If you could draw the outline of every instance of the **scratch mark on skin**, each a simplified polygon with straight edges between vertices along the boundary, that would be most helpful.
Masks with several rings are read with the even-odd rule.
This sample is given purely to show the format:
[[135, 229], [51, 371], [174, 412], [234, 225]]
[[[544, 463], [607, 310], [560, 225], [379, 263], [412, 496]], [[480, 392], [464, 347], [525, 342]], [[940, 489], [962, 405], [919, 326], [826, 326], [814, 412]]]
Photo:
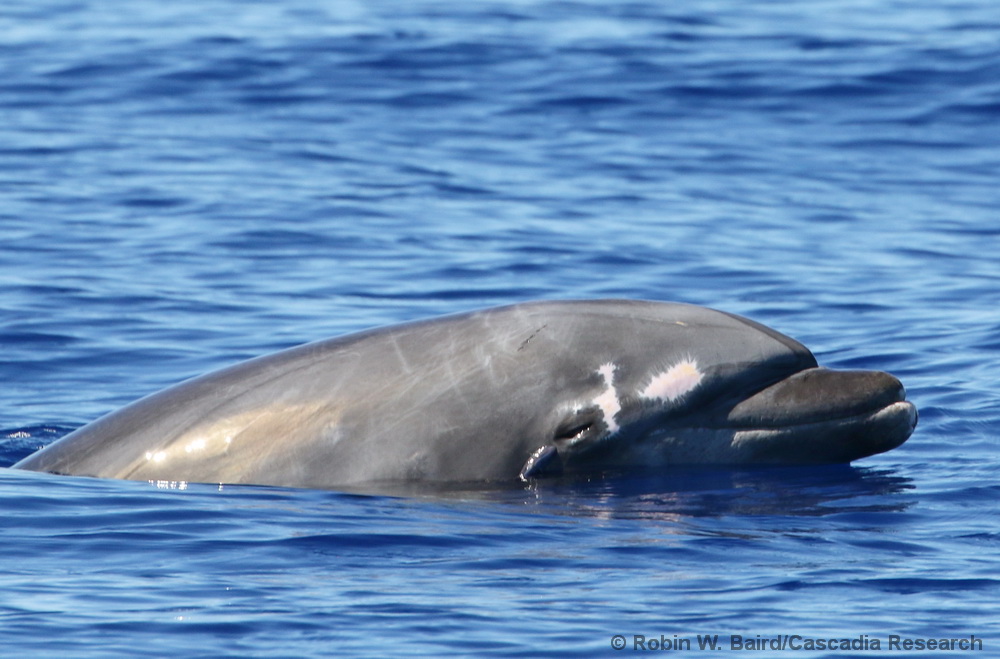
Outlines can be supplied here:
[[690, 358], [676, 364], [665, 371], [653, 377], [651, 381], [640, 394], [643, 398], [668, 402], [676, 400], [696, 388], [703, 378], [703, 374], [699, 369], [696, 361]]
[[392, 344], [398, 358], [399, 362], [406, 374], [411, 374], [414, 370], [411, 366], [402, 348], [399, 344], [398, 336], [391, 336]]
[[594, 399], [594, 404], [602, 410], [609, 432], [612, 434], [618, 431], [620, 427], [614, 417], [621, 411], [621, 404], [616, 391], [613, 385], [613, 379], [616, 368], [614, 363], [609, 362], [599, 367], [598, 372], [603, 378], [606, 388], [604, 392]]
[[522, 351], [532, 339], [536, 337], [542, 330], [546, 329], [548, 325], [546, 324], [536, 330], [523, 341], [518, 348], [517, 351], [518, 352]]

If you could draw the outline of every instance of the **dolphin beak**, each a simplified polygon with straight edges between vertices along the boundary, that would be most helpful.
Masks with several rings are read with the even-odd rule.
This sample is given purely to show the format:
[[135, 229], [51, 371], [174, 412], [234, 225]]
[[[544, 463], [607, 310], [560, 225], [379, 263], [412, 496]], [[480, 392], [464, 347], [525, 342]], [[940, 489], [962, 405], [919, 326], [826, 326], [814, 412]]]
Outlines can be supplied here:
[[798, 372], [762, 390], [737, 404], [727, 415], [727, 425], [738, 431], [735, 443], [743, 443], [756, 461], [821, 463], [845, 462], [893, 449], [905, 442], [914, 430], [918, 418], [916, 407], [905, 399], [905, 391], [899, 380], [887, 373], [876, 371], [839, 371], [816, 367]]

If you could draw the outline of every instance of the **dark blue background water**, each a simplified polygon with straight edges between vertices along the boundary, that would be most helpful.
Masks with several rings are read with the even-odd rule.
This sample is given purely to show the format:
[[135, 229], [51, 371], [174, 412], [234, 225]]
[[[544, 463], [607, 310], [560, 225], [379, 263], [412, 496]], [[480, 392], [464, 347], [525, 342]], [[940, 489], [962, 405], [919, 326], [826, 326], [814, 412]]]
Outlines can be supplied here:
[[[0, 648], [18, 656], [632, 656], [632, 635], [678, 637], [785, 634], [880, 639], [889, 635], [985, 638], [985, 656], [1000, 649], [1000, 518], [1000, 377], [1000, 13], [992, 2], [494, 2], [312, 2], [12, 0], [0, 7], [0, 460], [3, 467], [112, 408], [192, 375], [285, 346], [382, 324], [526, 299], [611, 296], [687, 301], [745, 314], [802, 340], [829, 366], [886, 369], [901, 377], [922, 413], [918, 431], [903, 448], [847, 467], [677, 473], [651, 478], [401, 497], [200, 485], [176, 489], [0, 470]], [[611, 650], [613, 634], [627, 635], [629, 650]]]

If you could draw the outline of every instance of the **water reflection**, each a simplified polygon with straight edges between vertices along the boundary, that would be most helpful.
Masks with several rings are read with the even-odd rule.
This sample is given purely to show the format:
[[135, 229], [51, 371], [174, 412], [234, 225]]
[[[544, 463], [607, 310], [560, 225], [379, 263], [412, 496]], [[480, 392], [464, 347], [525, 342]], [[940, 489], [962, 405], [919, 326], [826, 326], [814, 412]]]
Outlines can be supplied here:
[[[914, 488], [912, 479], [898, 475], [892, 470], [844, 465], [740, 468], [688, 467], [642, 474], [606, 474], [538, 480], [526, 485], [519, 481], [504, 483], [376, 483], [339, 488], [342, 494], [398, 497], [446, 501], [466, 500], [498, 503], [546, 514], [613, 519], [634, 519], [680, 521], [684, 519], [741, 516], [789, 516], [804, 517], [851, 513], [900, 512], [912, 506], [915, 499], [897, 496]], [[63, 427], [49, 426], [0, 432], [0, 466], [8, 466], [36, 449], [40, 439], [47, 443], [67, 432]], [[186, 490], [188, 482], [154, 481], [149, 484], [158, 489]], [[283, 488], [226, 485], [225, 491], [266, 490], [280, 492]], [[218, 483], [211, 486], [223, 490]]]
[[693, 517], [741, 516], [820, 516], [844, 513], [895, 512], [906, 510], [914, 501], [895, 496], [913, 489], [912, 479], [897, 475], [894, 471], [846, 465], [745, 468], [681, 468], [649, 474], [606, 474], [598, 476], [542, 480], [526, 485], [522, 483], [496, 484], [473, 483], [443, 484], [414, 483], [369, 485], [349, 488], [351, 493], [451, 500], [480, 500], [532, 508], [551, 514], [607, 518], [675, 520]]

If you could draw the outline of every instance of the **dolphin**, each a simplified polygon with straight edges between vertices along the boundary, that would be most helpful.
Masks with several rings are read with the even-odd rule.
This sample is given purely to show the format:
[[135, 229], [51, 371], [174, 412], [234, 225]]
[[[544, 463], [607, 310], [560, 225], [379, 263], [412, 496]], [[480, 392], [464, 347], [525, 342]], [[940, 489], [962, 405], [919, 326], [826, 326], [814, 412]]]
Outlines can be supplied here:
[[136, 480], [200, 482], [334, 489], [361, 483], [535, 480], [549, 476], [705, 464], [728, 465], [845, 463], [895, 448], [912, 435], [918, 415], [897, 378], [880, 371], [838, 371], [819, 367], [813, 354], [799, 342], [744, 317], [688, 304], [627, 300], [578, 300], [530, 302], [375, 329], [286, 349], [186, 381], [139, 400], [82, 427], [17, 463], [14, 468], [73, 475]]

